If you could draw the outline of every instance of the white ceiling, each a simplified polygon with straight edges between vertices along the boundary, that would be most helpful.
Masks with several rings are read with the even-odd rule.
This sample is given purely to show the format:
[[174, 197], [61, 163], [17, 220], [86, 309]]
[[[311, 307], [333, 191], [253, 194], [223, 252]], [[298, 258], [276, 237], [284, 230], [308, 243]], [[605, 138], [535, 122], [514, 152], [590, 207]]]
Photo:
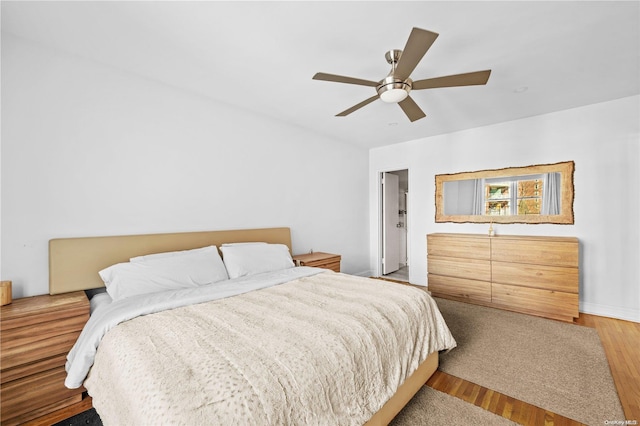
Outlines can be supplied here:
[[[146, 2], [20, 2], [2, 1], [2, 33], [6, 32], [214, 99], [229, 105], [289, 123], [359, 146], [376, 147], [640, 94], [640, 1], [536, 2], [507, 1], [435, 2], [265, 2], [162, 1]], [[428, 116], [411, 124], [398, 106], [377, 101], [343, 118], [334, 115], [375, 94], [375, 88], [311, 80], [318, 71], [378, 81], [386, 76], [390, 68], [384, 57], [386, 50], [403, 48], [413, 26], [441, 34], [412, 74], [414, 80], [487, 69], [493, 70], [487, 86], [434, 89], [412, 92], [412, 97]]]

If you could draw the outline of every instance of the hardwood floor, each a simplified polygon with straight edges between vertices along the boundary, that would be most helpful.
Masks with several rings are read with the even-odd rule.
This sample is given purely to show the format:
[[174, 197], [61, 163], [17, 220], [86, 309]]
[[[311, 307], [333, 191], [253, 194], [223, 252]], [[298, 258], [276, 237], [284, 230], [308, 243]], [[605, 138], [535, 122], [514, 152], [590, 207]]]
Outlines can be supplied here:
[[[626, 419], [611, 419], [615, 420], [626, 420], [640, 422], [640, 324], [632, 322], [581, 313], [575, 324], [594, 328], [598, 331], [612, 374], [625, 415]], [[581, 423], [518, 400], [440, 371], [438, 371], [426, 382], [427, 386], [456, 397], [523, 425], [580, 425]]]
[[437, 370], [432, 377], [427, 381], [426, 385], [441, 392], [451, 395], [515, 422], [524, 425], [558, 425], [577, 426], [582, 424], [570, 419], [492, 390]]
[[640, 423], [640, 323], [633, 322], [586, 314], [581, 314], [574, 323], [594, 328], [597, 330], [608, 360], [612, 374], [627, 420], [635, 420]]

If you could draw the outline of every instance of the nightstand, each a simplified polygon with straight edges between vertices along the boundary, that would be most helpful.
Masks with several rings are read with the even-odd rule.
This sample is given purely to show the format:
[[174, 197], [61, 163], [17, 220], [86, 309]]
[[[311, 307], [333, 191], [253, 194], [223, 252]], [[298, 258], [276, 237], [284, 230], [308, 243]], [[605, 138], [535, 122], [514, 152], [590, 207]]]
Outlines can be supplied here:
[[297, 266], [306, 266], [323, 268], [332, 270], [336, 272], [340, 272], [341, 255], [339, 255], [321, 252], [313, 252], [315, 253], [302, 254], [293, 256], [294, 261]]
[[[12, 304], [0, 307], [0, 343], [2, 349], [0, 355], [0, 421], [3, 426], [19, 424], [31, 421], [64, 409], [65, 414], [61, 414], [60, 421], [72, 415], [71, 405], [82, 403], [83, 388], [69, 389], [64, 386], [66, 355], [72, 347], [89, 317], [90, 311], [89, 302], [83, 290], [71, 293], [56, 295], [46, 295], [14, 299]], [[82, 408], [79, 412], [91, 408], [90, 404], [86, 408], [81, 404]]]

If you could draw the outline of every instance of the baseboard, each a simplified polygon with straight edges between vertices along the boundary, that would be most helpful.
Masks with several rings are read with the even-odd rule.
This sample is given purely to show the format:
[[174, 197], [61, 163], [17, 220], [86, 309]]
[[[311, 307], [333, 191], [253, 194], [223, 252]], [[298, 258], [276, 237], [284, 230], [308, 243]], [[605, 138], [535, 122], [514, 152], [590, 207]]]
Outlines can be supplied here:
[[628, 308], [623, 308], [607, 305], [585, 302], [580, 302], [580, 312], [588, 314], [613, 318], [640, 323], [640, 310]]
[[365, 270], [367, 271], [356, 272], [358, 273], [353, 273], [350, 275], [354, 275], [364, 277], [372, 277], [373, 275], [373, 271], [371, 270]]

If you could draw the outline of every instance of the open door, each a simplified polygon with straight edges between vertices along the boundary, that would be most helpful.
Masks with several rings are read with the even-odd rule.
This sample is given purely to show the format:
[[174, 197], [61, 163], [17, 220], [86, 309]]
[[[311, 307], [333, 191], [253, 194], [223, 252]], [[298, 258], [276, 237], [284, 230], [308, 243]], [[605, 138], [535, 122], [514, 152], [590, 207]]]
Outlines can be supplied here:
[[384, 275], [397, 271], [400, 267], [400, 252], [399, 215], [399, 177], [391, 173], [383, 173], [382, 180], [382, 241], [382, 271]]

